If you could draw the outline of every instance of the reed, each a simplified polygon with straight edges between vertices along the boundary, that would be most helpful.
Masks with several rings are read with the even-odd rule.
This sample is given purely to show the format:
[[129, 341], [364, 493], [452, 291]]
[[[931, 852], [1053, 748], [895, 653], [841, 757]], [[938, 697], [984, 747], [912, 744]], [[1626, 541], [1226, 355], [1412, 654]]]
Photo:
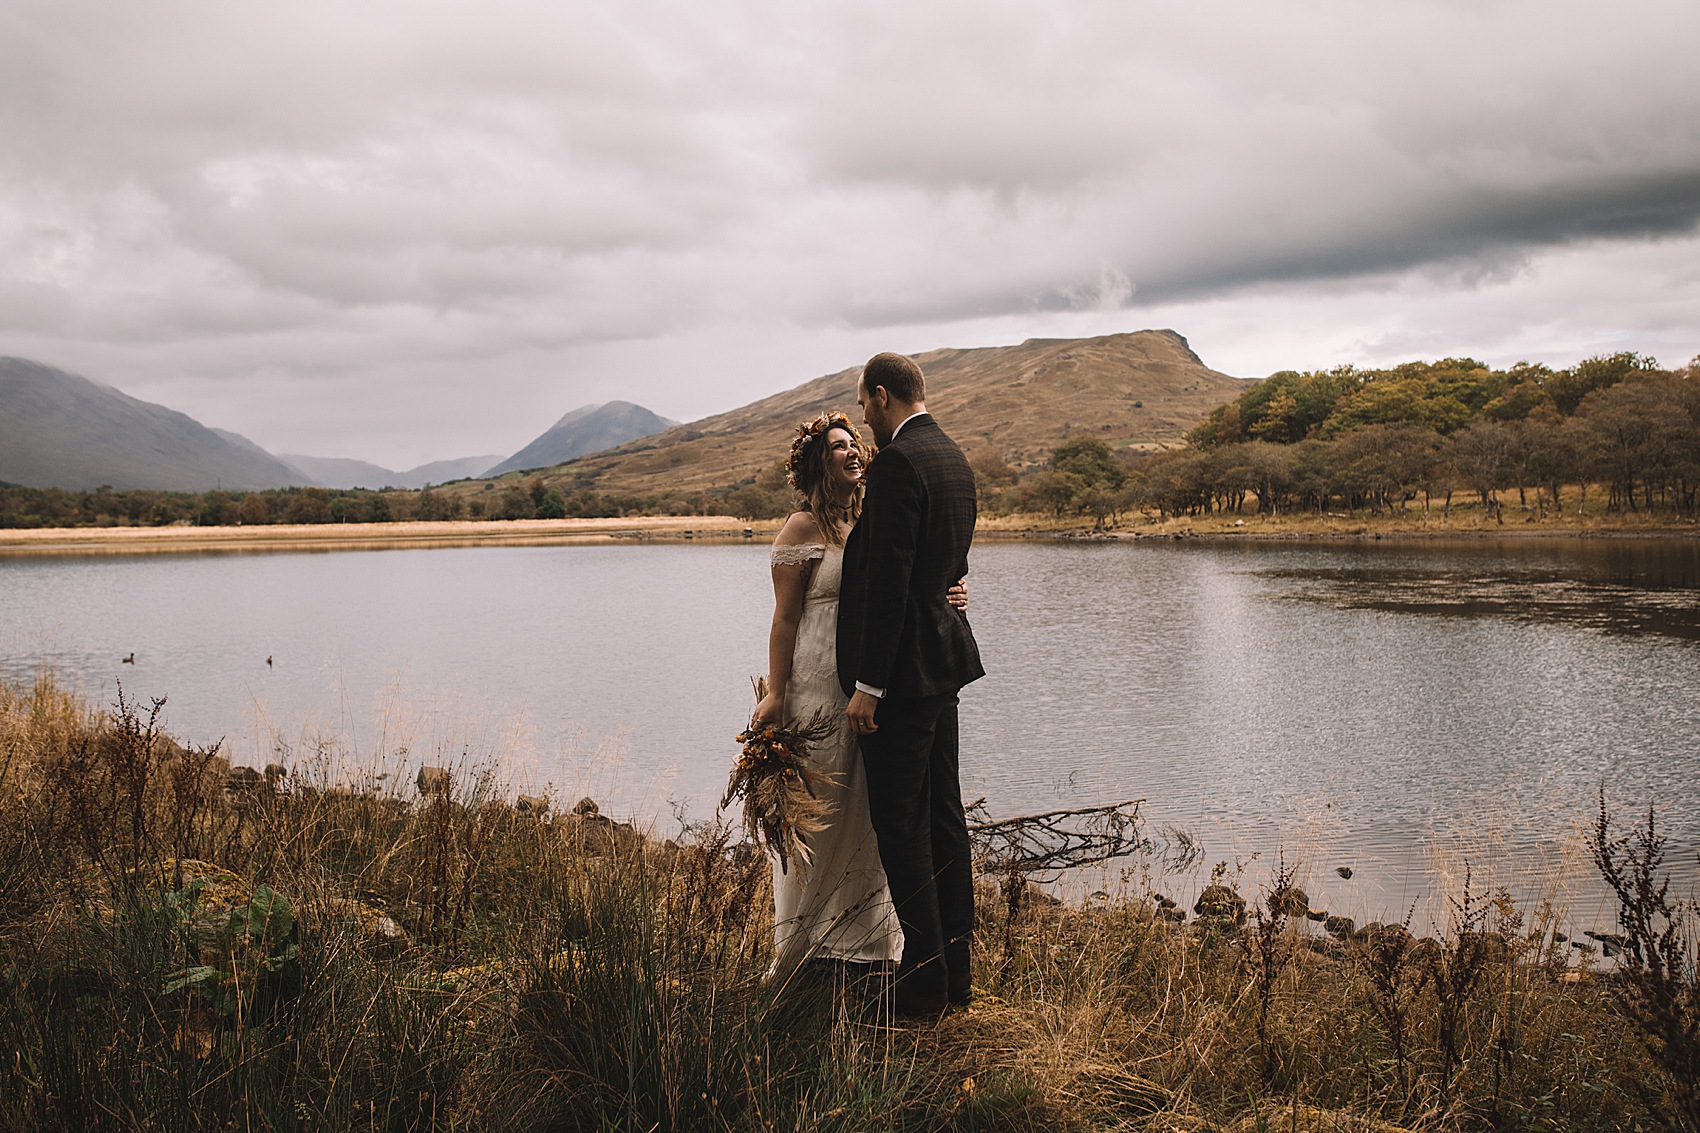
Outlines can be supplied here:
[[1336, 937], [1309, 923], [1286, 863], [1252, 900], [1252, 924], [1222, 914], [1179, 925], [1172, 911], [1130, 893], [1070, 906], [1034, 890], [1005, 901], [1000, 877], [985, 879], [976, 1003], [931, 1025], [896, 1024], [828, 967], [772, 983], [769, 865], [713, 822], [665, 842], [596, 814], [516, 809], [493, 773], [466, 767], [425, 794], [369, 768], [354, 789], [333, 780], [333, 761], [311, 752], [281, 776], [242, 775], [213, 750], [183, 748], [162, 731], [156, 707], [122, 702], [101, 713], [44, 681], [29, 689], [0, 688], [0, 1127], [11, 1129], [1110, 1130], [1691, 1128], [1695, 1014], [1692, 909], [1659, 890], [1657, 832], [1623, 842], [1602, 823], [1597, 850], [1636, 906], [1625, 919], [1658, 969], [1586, 958], [1578, 968], [1552, 946], [1552, 914], [1464, 887], [1438, 940], [1416, 939], [1399, 923]]

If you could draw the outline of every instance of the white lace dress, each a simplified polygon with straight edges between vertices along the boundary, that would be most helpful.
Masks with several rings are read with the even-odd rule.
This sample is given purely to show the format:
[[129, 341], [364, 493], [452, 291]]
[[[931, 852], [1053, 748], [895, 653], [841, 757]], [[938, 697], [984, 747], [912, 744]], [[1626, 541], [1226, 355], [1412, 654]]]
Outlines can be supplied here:
[[838, 684], [836, 642], [842, 548], [808, 544], [773, 547], [773, 564], [801, 566], [818, 559], [808, 586], [794, 650], [785, 714], [791, 719], [805, 720], [824, 707], [838, 720], [838, 731], [812, 752], [813, 765], [832, 776], [833, 782], [819, 790], [833, 805], [829, 828], [810, 839], [813, 861], [805, 867], [794, 861], [787, 871], [774, 862], [775, 930], [775, 973], [782, 973], [813, 957], [865, 962], [896, 961], [901, 953], [902, 935], [889, 894], [869, 818], [864, 771], [856, 740], [843, 715], [847, 702]]

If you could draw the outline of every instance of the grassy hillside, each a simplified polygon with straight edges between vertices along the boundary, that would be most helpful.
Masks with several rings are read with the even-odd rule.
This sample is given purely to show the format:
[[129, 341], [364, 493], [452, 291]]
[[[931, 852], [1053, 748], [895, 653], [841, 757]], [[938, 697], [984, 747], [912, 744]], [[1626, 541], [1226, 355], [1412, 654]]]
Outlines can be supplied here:
[[[1158, 330], [1074, 340], [1034, 339], [1012, 347], [936, 350], [916, 357], [928, 376], [928, 406], [967, 451], [997, 450], [1018, 469], [1042, 461], [1053, 447], [1072, 436], [1094, 435], [1117, 447], [1160, 445], [1177, 441], [1217, 406], [1240, 394], [1247, 383], [1209, 369], [1174, 331]], [[722, 488], [745, 481], [784, 456], [794, 424], [831, 408], [852, 412], [859, 364], [745, 406], [559, 466], [542, 475], [545, 484], [592, 486], [603, 492], [689, 492]], [[475, 483], [457, 490], [476, 492], [484, 485]]]

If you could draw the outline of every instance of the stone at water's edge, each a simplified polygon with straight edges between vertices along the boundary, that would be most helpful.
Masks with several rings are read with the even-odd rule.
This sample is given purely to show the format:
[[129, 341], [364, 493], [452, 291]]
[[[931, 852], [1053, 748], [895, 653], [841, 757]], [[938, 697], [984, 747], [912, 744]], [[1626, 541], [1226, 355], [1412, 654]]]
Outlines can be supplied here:
[[1270, 895], [1271, 912], [1294, 918], [1308, 916], [1310, 911], [1310, 901], [1308, 895], [1304, 890], [1294, 887], [1289, 887]]
[[1236, 926], [1244, 924], [1246, 917], [1246, 901], [1231, 887], [1217, 883], [1208, 886], [1202, 891], [1194, 907], [1194, 914], [1207, 918], [1219, 918], [1230, 921]]
[[433, 766], [422, 766], [416, 777], [416, 788], [421, 796], [447, 795], [452, 788], [452, 776], [447, 768]]

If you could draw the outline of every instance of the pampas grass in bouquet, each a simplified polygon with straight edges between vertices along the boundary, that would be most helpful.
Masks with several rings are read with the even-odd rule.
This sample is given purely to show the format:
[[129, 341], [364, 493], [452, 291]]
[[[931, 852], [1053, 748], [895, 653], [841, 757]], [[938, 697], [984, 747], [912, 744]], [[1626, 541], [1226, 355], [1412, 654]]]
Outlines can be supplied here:
[[[839, 725], [835, 713], [822, 709], [808, 720], [753, 726], [735, 737], [743, 748], [732, 769], [728, 789], [721, 803], [722, 809], [741, 797], [744, 803], [744, 827], [748, 837], [778, 858], [782, 870], [788, 870], [792, 859], [806, 867], [813, 859], [807, 836], [824, 831], [833, 806], [815, 793], [816, 785], [833, 781], [830, 775], [812, 768], [810, 758], [813, 747], [832, 736]], [[751, 679], [758, 704], [769, 692], [765, 677]]]

